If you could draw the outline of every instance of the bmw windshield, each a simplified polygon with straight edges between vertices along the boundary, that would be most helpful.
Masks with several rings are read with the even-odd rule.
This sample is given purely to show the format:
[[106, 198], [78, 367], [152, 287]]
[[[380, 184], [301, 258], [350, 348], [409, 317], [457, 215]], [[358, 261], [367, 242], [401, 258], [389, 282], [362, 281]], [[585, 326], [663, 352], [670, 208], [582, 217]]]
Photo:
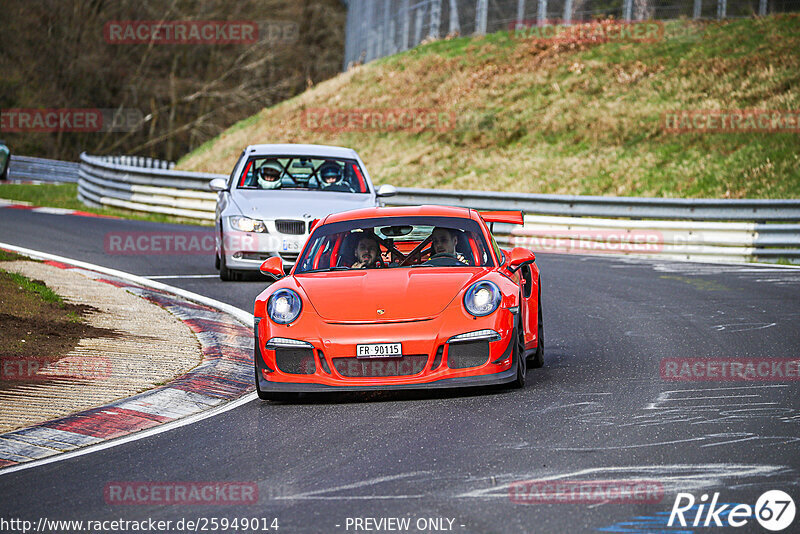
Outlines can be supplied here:
[[236, 181], [236, 188], [246, 190], [309, 190], [331, 192], [360, 193], [367, 194], [369, 190], [364, 174], [355, 159], [323, 158], [315, 156], [295, 156], [287, 157], [266, 156], [250, 158]]

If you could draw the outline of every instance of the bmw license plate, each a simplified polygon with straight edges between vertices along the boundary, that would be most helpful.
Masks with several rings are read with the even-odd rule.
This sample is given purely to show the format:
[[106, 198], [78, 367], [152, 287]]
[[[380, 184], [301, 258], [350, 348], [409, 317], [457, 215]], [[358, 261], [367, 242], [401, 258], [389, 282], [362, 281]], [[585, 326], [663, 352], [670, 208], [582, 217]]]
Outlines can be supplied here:
[[284, 239], [282, 243], [282, 252], [296, 252], [300, 250], [300, 244], [296, 241]]
[[402, 355], [401, 343], [381, 343], [377, 344], [361, 344], [357, 345], [357, 358], [390, 358], [401, 357]]

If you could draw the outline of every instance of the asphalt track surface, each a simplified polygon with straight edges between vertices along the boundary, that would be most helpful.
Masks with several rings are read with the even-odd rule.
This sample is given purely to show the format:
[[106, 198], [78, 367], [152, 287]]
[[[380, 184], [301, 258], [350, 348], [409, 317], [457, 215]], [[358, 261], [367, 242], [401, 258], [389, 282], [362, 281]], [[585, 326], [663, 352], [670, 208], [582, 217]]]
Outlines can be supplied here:
[[[454, 518], [451, 532], [707, 532], [707, 528], [662, 528], [677, 492], [720, 494], [720, 502], [753, 504], [764, 491], [780, 488], [800, 503], [800, 381], [679, 382], [662, 380], [658, 367], [662, 358], [797, 357], [800, 339], [800, 270], [542, 254], [537, 260], [543, 273], [546, 361], [544, 369], [529, 370], [525, 390], [484, 390], [374, 393], [308, 397], [294, 405], [253, 401], [207, 420], [91, 454], [0, 476], [0, 518], [101, 520], [259, 517], [279, 520], [280, 532], [368, 532], [347, 527], [347, 518], [409, 517], [413, 528], [419, 518]], [[187, 231], [190, 227], [132, 221], [34, 213], [24, 210], [0, 209], [0, 241], [148, 276], [177, 276], [160, 280], [251, 311], [254, 297], [266, 284], [260, 280], [222, 283], [218, 278], [179, 278], [184, 275], [214, 275], [213, 258], [203, 255], [120, 255], [104, 253], [104, 236], [110, 232]], [[105, 504], [103, 488], [113, 481], [245, 481], [259, 484], [259, 504], [243, 506], [122, 506]], [[658, 481], [665, 490], [660, 503], [582, 503], [516, 504], [509, 499], [508, 485], [516, 481], [552, 478], [568, 480], [636, 479]], [[724, 531], [766, 532], [751, 519], [747, 526]], [[800, 518], [785, 532], [799, 531]]]

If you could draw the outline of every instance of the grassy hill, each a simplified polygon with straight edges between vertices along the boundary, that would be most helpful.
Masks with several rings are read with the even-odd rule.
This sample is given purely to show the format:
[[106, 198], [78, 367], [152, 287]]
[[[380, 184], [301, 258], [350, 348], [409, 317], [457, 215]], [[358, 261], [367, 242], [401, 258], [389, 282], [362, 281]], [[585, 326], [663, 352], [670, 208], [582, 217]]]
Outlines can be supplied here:
[[[483, 37], [463, 37], [438, 41], [352, 69], [237, 124], [179, 161], [180, 169], [229, 173], [240, 151], [246, 144], [279, 142], [335, 144], [353, 147], [360, 153], [377, 182], [404, 186], [548, 193], [672, 197], [759, 198], [800, 198], [800, 133], [669, 133], [664, 129], [663, 113], [675, 110], [739, 109], [800, 110], [800, 15], [794, 14], [720, 22], [675, 21], [665, 24], [664, 37], [653, 42], [553, 42], [501, 32]], [[444, 131], [402, 132], [324, 132], [309, 128], [303, 112], [309, 108], [349, 109], [400, 108], [431, 108], [456, 114], [455, 126]]]

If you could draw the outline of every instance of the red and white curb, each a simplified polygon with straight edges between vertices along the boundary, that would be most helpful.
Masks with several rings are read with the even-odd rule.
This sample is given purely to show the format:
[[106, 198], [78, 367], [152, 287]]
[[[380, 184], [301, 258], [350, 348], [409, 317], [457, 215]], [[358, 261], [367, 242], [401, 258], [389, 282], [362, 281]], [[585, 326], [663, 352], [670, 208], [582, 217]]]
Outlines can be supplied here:
[[188, 325], [196, 333], [202, 347], [203, 357], [201, 364], [164, 386], [102, 406], [0, 435], [0, 474], [55, 461], [120, 444], [207, 418], [255, 399], [253, 373], [253, 354], [252, 315], [227, 304], [152, 280], [91, 264], [0, 243], [0, 248], [34, 257], [60, 268], [76, 270], [93, 279], [115, 285], [163, 307]]
[[0, 208], [7, 208], [12, 209], [27, 210], [31, 212], [58, 215], [71, 215], [87, 217], [104, 218], [111, 218], [115, 219], [120, 217], [98, 214], [77, 210], [62, 208], [45, 207], [35, 206], [27, 202], [0, 198]]

